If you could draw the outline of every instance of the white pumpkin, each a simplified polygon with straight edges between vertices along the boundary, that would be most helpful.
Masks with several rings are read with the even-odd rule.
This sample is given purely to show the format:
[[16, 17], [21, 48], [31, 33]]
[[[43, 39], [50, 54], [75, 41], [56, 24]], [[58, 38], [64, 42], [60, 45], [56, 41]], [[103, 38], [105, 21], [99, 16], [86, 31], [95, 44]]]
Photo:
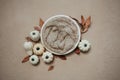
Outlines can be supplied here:
[[81, 51], [86, 52], [90, 49], [91, 45], [89, 42], [90, 41], [85, 40], [81, 40], [81, 42], [79, 42], [78, 46]]
[[24, 42], [24, 47], [26, 51], [31, 50], [32, 50], [33, 46], [33, 43], [31, 42]]
[[45, 63], [49, 63], [53, 61], [53, 54], [47, 51], [43, 53], [42, 58]]
[[42, 55], [45, 49], [44, 48], [42, 45], [43, 44], [38, 43], [34, 45], [33, 50], [34, 54], [38, 55]]
[[31, 42], [24, 42], [24, 47], [26, 51], [26, 52], [28, 55], [32, 55], [33, 53], [32, 48], [33, 50], [33, 43]]
[[29, 62], [34, 65], [38, 64], [40, 60], [37, 55], [32, 55], [31, 57], [30, 55]]
[[33, 31], [31, 31], [30, 34], [30, 38], [34, 41], [38, 41], [40, 39], [40, 35], [39, 31], [35, 30]]

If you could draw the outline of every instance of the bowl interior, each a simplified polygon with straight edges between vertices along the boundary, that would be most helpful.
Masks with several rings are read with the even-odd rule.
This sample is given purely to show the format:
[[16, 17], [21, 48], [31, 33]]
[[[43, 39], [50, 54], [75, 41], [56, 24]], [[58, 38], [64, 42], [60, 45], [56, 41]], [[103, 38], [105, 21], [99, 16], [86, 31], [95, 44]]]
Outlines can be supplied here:
[[50, 52], [57, 55], [64, 55], [69, 53], [73, 51], [77, 46], [80, 40], [81, 33], [80, 32], [80, 28], [76, 21], [71, 18], [71, 17], [64, 15], [57, 15], [52, 17], [51, 17], [47, 20], [46, 20], [41, 29], [41, 42], [46, 49]]

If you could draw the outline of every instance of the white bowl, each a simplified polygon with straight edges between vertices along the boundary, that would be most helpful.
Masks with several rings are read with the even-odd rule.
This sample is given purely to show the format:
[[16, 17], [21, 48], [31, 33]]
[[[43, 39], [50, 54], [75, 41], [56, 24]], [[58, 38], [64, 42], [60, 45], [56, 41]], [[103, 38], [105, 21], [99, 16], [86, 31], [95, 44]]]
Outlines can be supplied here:
[[[80, 40], [81, 33], [80, 33], [80, 27], [77, 22], [70, 17], [65, 15], [56, 15], [56, 16], [53, 16], [49, 18], [48, 20], [46, 20], [41, 29], [41, 42], [43, 45], [50, 52], [57, 55], [65, 55], [71, 53], [77, 46]], [[46, 25], [49, 25], [49, 24], [51, 21], [54, 21], [58, 19], [59, 20], [61, 18], [69, 20], [69, 21], [73, 22], [71, 23], [72, 26], [74, 24], [74, 27], [76, 28], [77, 31], [77, 35], [78, 35], [77, 39], [73, 47], [67, 51], [63, 53], [57, 52], [55, 50], [52, 50], [50, 48], [45, 45], [45, 40], [43, 40], [43, 37], [45, 37], [43, 36], [45, 32], [45, 27], [46, 27]], [[72, 23], [74, 23], [72, 24]], [[59, 23], [60, 23], [60, 22]], [[66, 27], [66, 26], [65, 26]], [[75, 31], [76, 32], [76, 31]], [[57, 50], [57, 49], [56, 50]]]

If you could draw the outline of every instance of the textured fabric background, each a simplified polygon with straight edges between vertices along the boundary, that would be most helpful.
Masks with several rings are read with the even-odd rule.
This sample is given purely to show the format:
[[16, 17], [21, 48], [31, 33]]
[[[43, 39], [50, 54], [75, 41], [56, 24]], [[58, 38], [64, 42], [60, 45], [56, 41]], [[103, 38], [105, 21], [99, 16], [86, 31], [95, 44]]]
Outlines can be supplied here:
[[[0, 80], [120, 80], [120, 26], [120, 0], [0, 0]], [[92, 23], [91, 27], [87, 33], [83, 34], [83, 39], [86, 39], [90, 41], [92, 45], [92, 48], [89, 53], [85, 54], [81, 53], [79, 56], [75, 54], [72, 54], [68, 56], [66, 61], [65, 61], [58, 59], [55, 60], [55, 69], [49, 72], [47, 70], [49, 65], [45, 65], [41, 59], [40, 65], [36, 66], [32, 66], [29, 62], [22, 64], [21, 61], [26, 55], [25, 51], [23, 48], [23, 44], [25, 40], [24, 37], [28, 35], [28, 33], [32, 30], [34, 25], [38, 25], [40, 16], [44, 20], [45, 20], [52, 16], [57, 14], [63, 14], [72, 16], [80, 20], [80, 16], [83, 15], [87, 18], [90, 14], [92, 17]]]

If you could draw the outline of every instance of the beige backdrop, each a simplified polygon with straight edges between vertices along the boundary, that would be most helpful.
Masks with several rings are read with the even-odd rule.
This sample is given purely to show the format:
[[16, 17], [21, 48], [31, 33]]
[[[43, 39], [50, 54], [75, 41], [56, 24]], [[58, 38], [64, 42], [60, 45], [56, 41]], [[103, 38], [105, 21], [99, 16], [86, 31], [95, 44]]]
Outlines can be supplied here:
[[[120, 0], [0, 0], [0, 80], [120, 80], [120, 26]], [[38, 25], [39, 20], [40, 16], [44, 20], [56, 14], [63, 14], [72, 16], [80, 20], [80, 16], [83, 15], [87, 18], [90, 14], [92, 17], [92, 23], [91, 27], [88, 32], [83, 35], [83, 39], [86, 39], [90, 41], [92, 45], [92, 48], [89, 53], [85, 54], [81, 53], [79, 56], [75, 54], [68, 56], [66, 61], [60, 60], [61, 59], [56, 59], [54, 64], [55, 66], [54, 70], [53, 70], [49, 72], [47, 70], [49, 65], [45, 65], [41, 59], [40, 65], [36, 66], [32, 66], [29, 62], [22, 64], [21, 61], [26, 55], [25, 51], [23, 48], [23, 44], [25, 40], [24, 37], [28, 35], [28, 33], [32, 30], [34, 25]]]

